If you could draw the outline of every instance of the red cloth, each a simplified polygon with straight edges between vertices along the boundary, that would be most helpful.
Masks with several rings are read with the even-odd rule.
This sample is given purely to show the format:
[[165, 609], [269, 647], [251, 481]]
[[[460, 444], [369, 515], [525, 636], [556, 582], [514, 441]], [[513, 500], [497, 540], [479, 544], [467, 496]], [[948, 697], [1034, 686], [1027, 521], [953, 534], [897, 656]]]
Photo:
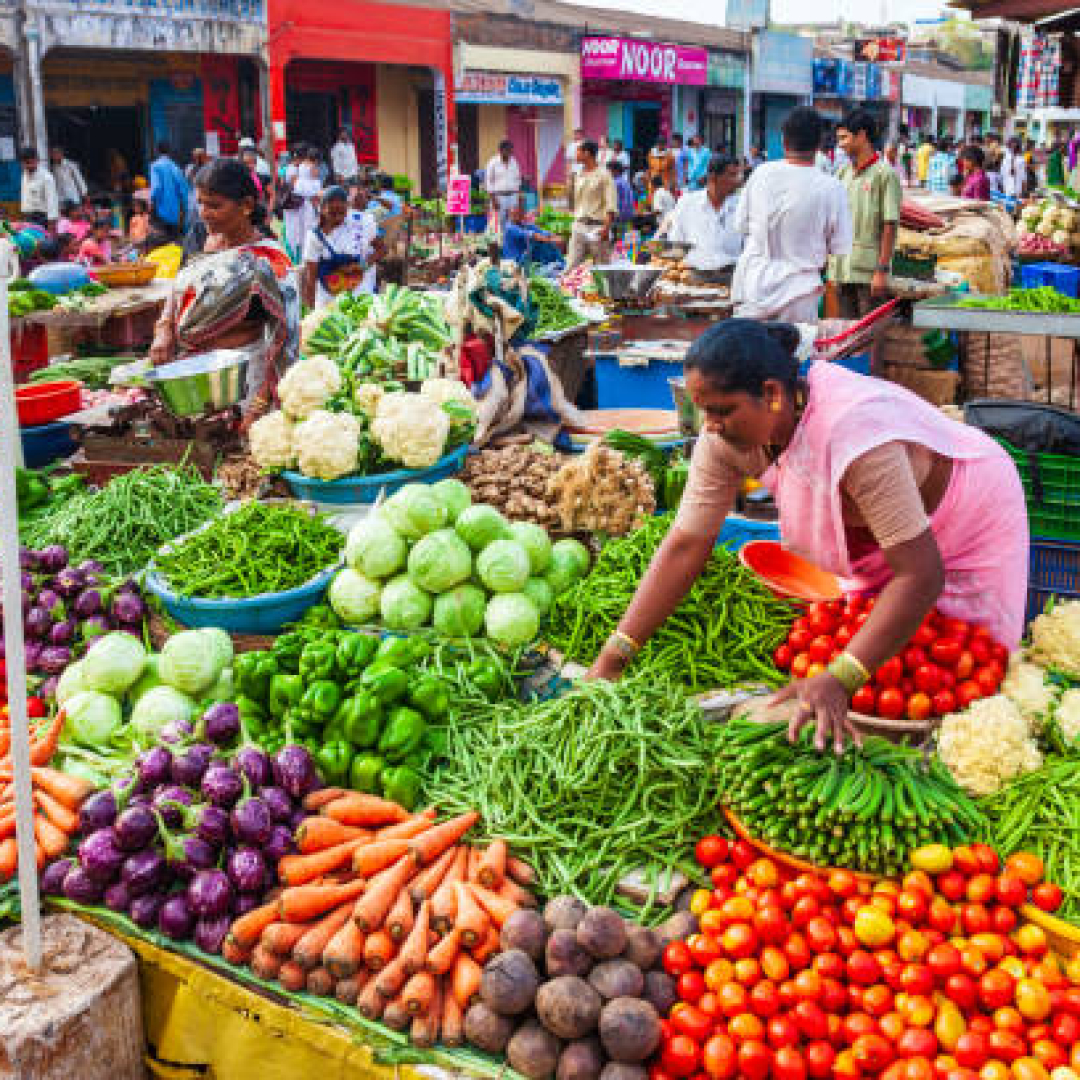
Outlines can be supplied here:
[[471, 336], [465, 340], [462, 346], [460, 356], [460, 367], [462, 380], [467, 386], [471, 386], [483, 379], [491, 366], [492, 360], [492, 353], [490, 347], [481, 337]]

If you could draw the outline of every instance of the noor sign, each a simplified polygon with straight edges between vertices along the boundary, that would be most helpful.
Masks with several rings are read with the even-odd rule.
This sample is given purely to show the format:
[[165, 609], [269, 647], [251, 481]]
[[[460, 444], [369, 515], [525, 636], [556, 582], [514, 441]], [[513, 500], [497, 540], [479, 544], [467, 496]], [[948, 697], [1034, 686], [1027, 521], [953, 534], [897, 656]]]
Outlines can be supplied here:
[[683, 85], [705, 85], [707, 80], [708, 60], [707, 49], [684, 47], [629, 38], [607, 37], [586, 37], [581, 42], [581, 74], [584, 79], [622, 80]]

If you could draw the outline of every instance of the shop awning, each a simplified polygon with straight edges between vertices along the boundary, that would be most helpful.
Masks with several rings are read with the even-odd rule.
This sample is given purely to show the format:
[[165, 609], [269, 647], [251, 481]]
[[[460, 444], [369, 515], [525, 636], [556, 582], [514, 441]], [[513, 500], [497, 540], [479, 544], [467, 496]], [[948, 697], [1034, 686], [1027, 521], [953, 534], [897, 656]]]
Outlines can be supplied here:
[[1062, 10], [1060, 3], [1053, 0], [955, 0], [950, 6], [968, 10], [974, 19], [1000, 18], [1020, 22], [1038, 22], [1052, 16], [1063, 19], [1070, 16], [1080, 18], [1080, 7]]

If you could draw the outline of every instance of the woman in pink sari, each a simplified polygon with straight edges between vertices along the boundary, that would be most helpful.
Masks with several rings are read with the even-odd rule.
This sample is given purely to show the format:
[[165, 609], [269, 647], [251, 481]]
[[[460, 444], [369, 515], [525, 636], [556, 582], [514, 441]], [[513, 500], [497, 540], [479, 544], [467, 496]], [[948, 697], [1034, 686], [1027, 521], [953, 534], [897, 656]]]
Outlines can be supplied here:
[[1027, 589], [1028, 531], [1024, 495], [1016, 469], [1002, 448], [982, 432], [958, 423], [901, 387], [824, 362], [814, 363], [806, 378], [800, 378], [794, 353], [799, 337], [792, 326], [733, 319], [709, 329], [692, 347], [685, 361], [687, 391], [704, 415], [705, 429], [694, 450], [689, 481], [675, 521], [618, 626], [589, 671], [593, 677], [615, 679], [682, 600], [706, 564], [743, 481], [757, 477], [775, 494], [784, 546], [843, 579], [844, 593], [876, 596], [870, 616], [843, 653], [821, 675], [789, 685], [776, 699], [798, 698], [800, 709], [791, 732], [815, 723], [819, 748], [831, 739], [838, 750], [854, 732], [848, 720], [849, 700], [875, 669], [905, 646], [932, 608], [984, 628], [1011, 650], [1021, 638]]

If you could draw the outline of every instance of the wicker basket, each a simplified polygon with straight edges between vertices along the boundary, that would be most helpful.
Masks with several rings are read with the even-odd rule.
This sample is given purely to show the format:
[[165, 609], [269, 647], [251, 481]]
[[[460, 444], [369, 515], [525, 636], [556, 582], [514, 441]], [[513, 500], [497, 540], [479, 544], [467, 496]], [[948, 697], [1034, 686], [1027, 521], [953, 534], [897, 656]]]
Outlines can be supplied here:
[[158, 269], [157, 264], [148, 262], [138, 263], [120, 263], [108, 264], [95, 268], [93, 272], [95, 278], [104, 285], [111, 287], [135, 287], [149, 284], [156, 276]]

